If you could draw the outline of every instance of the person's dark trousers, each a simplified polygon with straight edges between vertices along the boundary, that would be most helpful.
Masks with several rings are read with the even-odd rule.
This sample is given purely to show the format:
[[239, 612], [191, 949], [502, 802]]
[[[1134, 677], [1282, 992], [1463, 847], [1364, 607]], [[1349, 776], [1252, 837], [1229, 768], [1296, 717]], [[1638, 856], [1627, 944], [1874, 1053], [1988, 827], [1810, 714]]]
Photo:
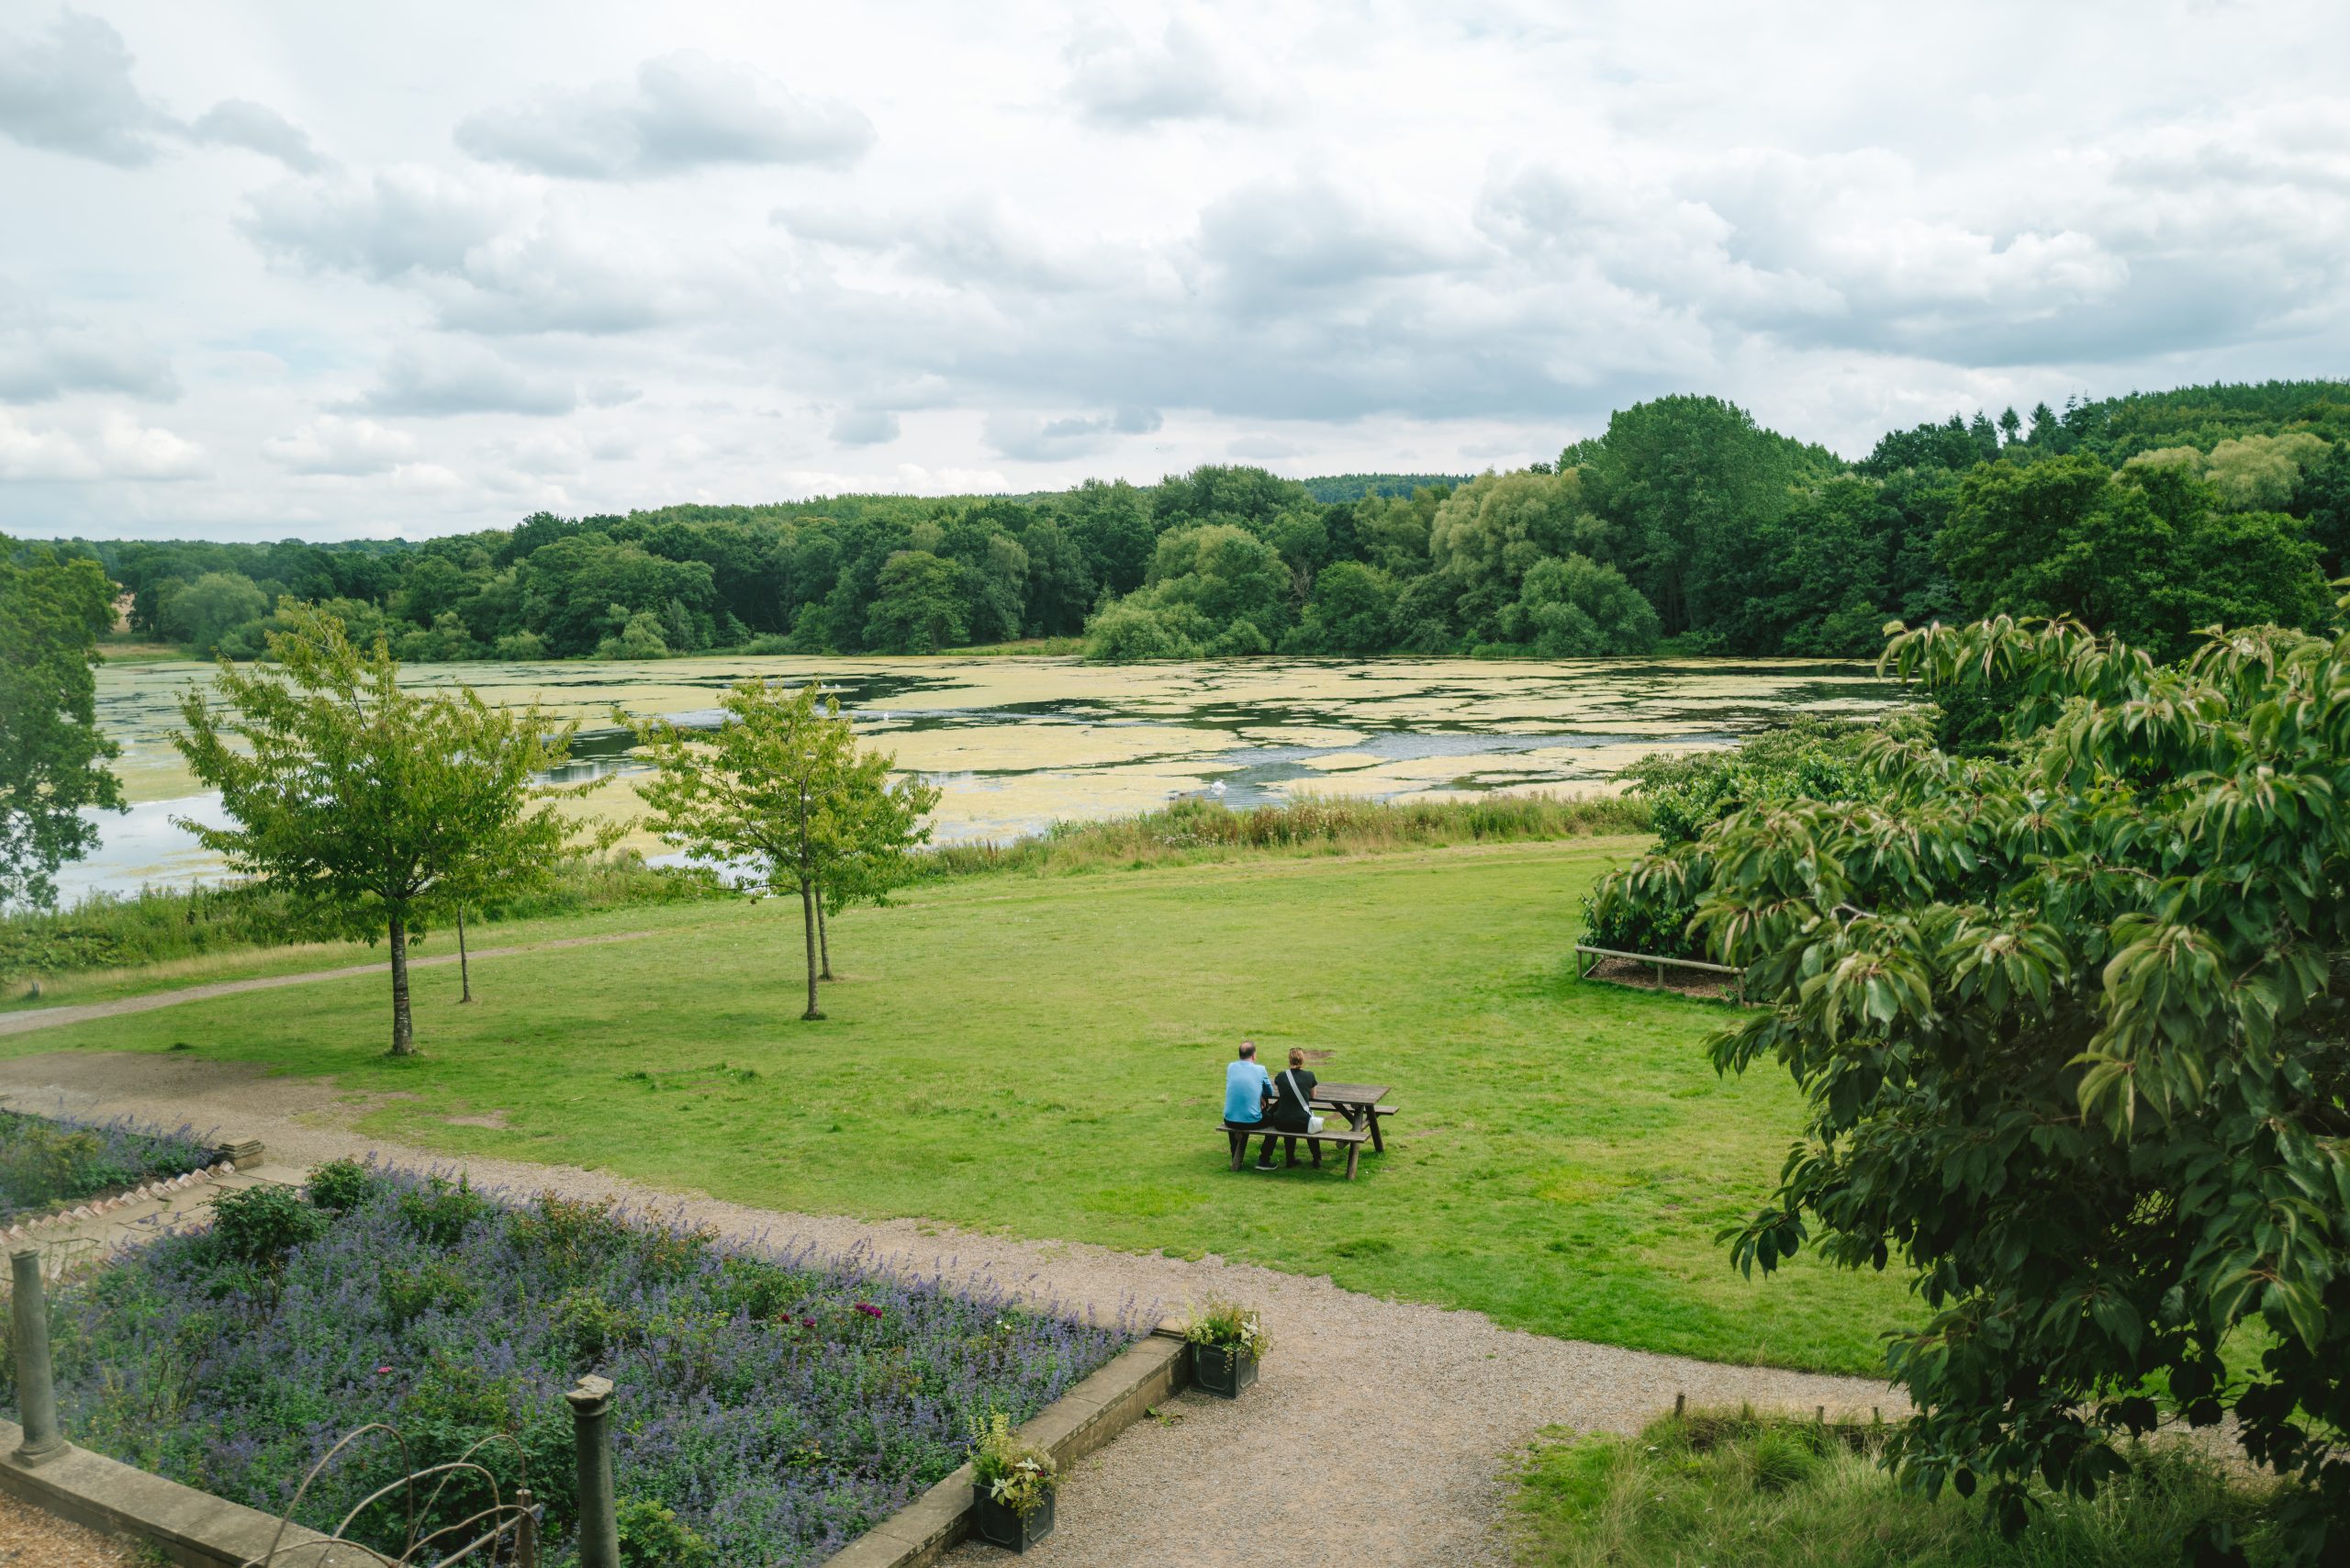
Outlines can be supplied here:
[[1236, 1170], [1244, 1162], [1248, 1142], [1251, 1135], [1266, 1124], [1261, 1122], [1250, 1123], [1225, 1122], [1229, 1143], [1232, 1164]]
[[1269, 1130], [1265, 1133], [1258, 1163], [1261, 1166], [1271, 1165], [1277, 1132], [1286, 1136], [1286, 1157], [1288, 1165], [1297, 1165], [1297, 1146], [1296, 1136], [1307, 1133], [1309, 1129], [1305, 1124], [1290, 1126], [1269, 1123]]

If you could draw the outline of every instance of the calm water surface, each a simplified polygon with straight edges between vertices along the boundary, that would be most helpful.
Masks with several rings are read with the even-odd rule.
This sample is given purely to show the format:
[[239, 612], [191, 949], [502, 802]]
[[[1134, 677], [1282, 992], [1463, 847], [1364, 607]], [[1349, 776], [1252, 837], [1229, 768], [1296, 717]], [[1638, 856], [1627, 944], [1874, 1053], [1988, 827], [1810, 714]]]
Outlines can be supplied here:
[[[1010, 837], [1062, 821], [1130, 814], [1223, 784], [1227, 803], [1248, 805], [1309, 793], [1421, 800], [1501, 790], [1604, 790], [1625, 763], [1652, 751], [1718, 746], [1795, 711], [1862, 717], [1899, 701], [1899, 690], [1862, 666], [1801, 661], [1629, 660], [1559, 662], [1249, 660], [1103, 668], [1070, 659], [845, 659], [778, 656], [544, 664], [468, 664], [415, 666], [408, 675], [420, 686], [464, 680], [495, 702], [539, 702], [584, 722], [565, 780], [601, 779], [582, 809], [627, 820], [640, 814], [626, 736], [611, 711], [711, 722], [719, 693], [744, 676], [824, 683], [867, 737], [943, 788], [935, 834], [942, 841]], [[209, 679], [208, 665], [167, 663], [103, 667], [98, 674], [99, 722], [119, 742], [129, 812], [100, 814], [103, 848], [60, 879], [64, 897], [215, 877], [219, 867], [173, 818], [218, 819], [218, 797], [199, 791], [167, 739], [183, 692]], [[657, 856], [660, 844], [641, 834], [631, 841]]]

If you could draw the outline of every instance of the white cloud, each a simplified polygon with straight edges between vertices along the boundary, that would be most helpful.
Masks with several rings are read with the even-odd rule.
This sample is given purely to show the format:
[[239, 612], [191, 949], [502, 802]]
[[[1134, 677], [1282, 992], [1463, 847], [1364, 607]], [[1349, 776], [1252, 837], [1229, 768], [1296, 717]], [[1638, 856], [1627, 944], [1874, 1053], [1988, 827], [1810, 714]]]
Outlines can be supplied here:
[[31, 34], [0, 33], [0, 132], [26, 145], [127, 167], [151, 162], [160, 151], [157, 137], [175, 132], [178, 123], [143, 95], [131, 79], [133, 57], [121, 35], [102, 18], [62, 9], [42, 31]]
[[298, 174], [316, 174], [331, 171], [337, 164], [317, 149], [308, 132], [268, 106], [246, 100], [233, 99], [218, 102], [187, 128], [190, 140], [201, 145], [223, 145], [240, 147], [274, 159]]
[[1207, 120], [1254, 121], [1271, 117], [1277, 101], [1266, 76], [1236, 42], [1213, 38], [1197, 20], [1176, 17], [1156, 36], [1140, 37], [1114, 24], [1083, 29], [1068, 48], [1067, 95], [1086, 120], [1115, 128], [1140, 128], [1164, 122]]
[[105, 476], [102, 466], [77, 440], [61, 430], [28, 427], [6, 410], [0, 409], [0, 479], [14, 481], [92, 481]]
[[573, 385], [562, 377], [527, 369], [476, 343], [463, 340], [427, 341], [397, 348], [385, 360], [375, 383], [352, 405], [352, 411], [373, 414], [435, 417], [491, 412], [547, 416], [569, 413], [577, 404]]
[[425, 166], [405, 163], [366, 176], [336, 181], [286, 180], [258, 192], [238, 226], [265, 252], [311, 271], [344, 271], [374, 281], [389, 282], [421, 273], [461, 273], [471, 252], [504, 230], [509, 209], [494, 188]]
[[127, 330], [95, 327], [81, 319], [59, 315], [0, 287], [0, 402], [41, 402], [76, 392], [117, 392], [145, 398], [168, 399], [178, 396], [180, 388], [168, 357], [145, 340]]
[[861, 156], [876, 138], [870, 121], [852, 106], [831, 99], [804, 97], [755, 70], [688, 50], [645, 61], [631, 83], [607, 82], [578, 89], [549, 88], [522, 102], [473, 114], [457, 125], [456, 143], [473, 156], [547, 174], [593, 180], [619, 180], [657, 176], [710, 165], [806, 164], [845, 165]]
[[100, 460], [109, 477], [148, 481], [173, 481], [203, 478], [211, 472], [209, 457], [200, 446], [164, 428], [146, 426], [120, 411], [110, 411], [102, 419], [98, 442]]
[[387, 472], [409, 459], [417, 448], [414, 437], [366, 419], [352, 420], [326, 414], [297, 430], [292, 435], [265, 439], [261, 447], [266, 458], [297, 474], [360, 476]]

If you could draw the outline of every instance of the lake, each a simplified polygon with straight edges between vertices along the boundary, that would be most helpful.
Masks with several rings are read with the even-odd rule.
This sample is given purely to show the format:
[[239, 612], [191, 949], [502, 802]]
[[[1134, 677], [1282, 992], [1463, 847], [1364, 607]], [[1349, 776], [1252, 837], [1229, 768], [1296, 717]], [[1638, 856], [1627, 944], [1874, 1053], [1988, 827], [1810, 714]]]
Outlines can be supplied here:
[[[1259, 659], [1102, 667], [1070, 658], [840, 658], [785, 656], [419, 666], [407, 673], [420, 687], [464, 681], [496, 702], [539, 701], [584, 723], [565, 780], [602, 780], [576, 808], [609, 817], [638, 815], [626, 736], [610, 711], [710, 722], [724, 686], [751, 674], [798, 683], [815, 678], [835, 692], [863, 734], [943, 789], [935, 832], [941, 842], [1010, 838], [1061, 821], [1131, 814], [1223, 784], [1229, 805], [1278, 801], [1300, 792], [1415, 800], [1504, 790], [1604, 792], [1624, 764], [1651, 752], [1721, 746], [1792, 712], [1862, 717], [1899, 702], [1898, 689], [1863, 666], [1821, 662], [1679, 659], [1543, 662]], [[204, 879], [219, 868], [172, 818], [218, 819], [218, 797], [199, 792], [168, 739], [180, 694], [212, 673], [203, 663], [105, 666], [96, 674], [99, 724], [124, 747], [118, 764], [131, 812], [100, 814], [103, 848], [60, 877], [62, 897]], [[629, 841], [657, 856], [661, 845], [641, 834]]]

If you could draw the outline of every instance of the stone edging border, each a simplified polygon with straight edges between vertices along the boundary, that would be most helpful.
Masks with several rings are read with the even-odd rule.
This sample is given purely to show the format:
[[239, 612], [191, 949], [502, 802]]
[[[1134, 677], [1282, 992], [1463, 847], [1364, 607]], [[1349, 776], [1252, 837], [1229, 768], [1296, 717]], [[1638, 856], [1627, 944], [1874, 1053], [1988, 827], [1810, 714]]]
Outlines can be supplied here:
[[[179, 1568], [241, 1568], [266, 1551], [280, 1525], [276, 1518], [74, 1446], [32, 1467], [13, 1457], [23, 1438], [18, 1425], [0, 1418], [0, 1492], [106, 1534], [151, 1542]], [[1073, 1387], [1020, 1428], [1021, 1436], [1050, 1452], [1063, 1474], [1192, 1381], [1192, 1357], [1179, 1325], [1167, 1322]], [[928, 1568], [971, 1533], [972, 1469], [967, 1463], [826, 1561], [822, 1568]], [[18, 1242], [39, 1239], [31, 1232], [65, 1222], [83, 1222], [140, 1200], [162, 1199], [262, 1163], [263, 1145], [244, 1140], [222, 1146], [220, 1164], [2, 1231], [0, 1238]], [[361, 1568], [382, 1561], [364, 1549], [337, 1551], [318, 1532], [289, 1525], [283, 1543], [319, 1543], [300, 1557], [305, 1568]]]
[[[1176, 1326], [1165, 1324], [1074, 1387], [1020, 1428], [1020, 1436], [1049, 1451], [1064, 1478], [1077, 1461], [1100, 1450], [1157, 1405], [1192, 1382], [1192, 1350]], [[928, 1568], [970, 1535], [973, 1500], [971, 1466], [966, 1464], [822, 1563], [821, 1568]]]
[[[23, 1437], [18, 1425], [0, 1419], [0, 1490], [35, 1506], [108, 1536], [135, 1538], [157, 1547], [168, 1562], [182, 1568], [240, 1568], [265, 1554], [280, 1526], [276, 1518], [73, 1446], [36, 1466], [25, 1466], [13, 1456]], [[287, 1525], [282, 1545], [319, 1543], [298, 1556], [304, 1568], [381, 1568], [382, 1558], [363, 1549], [337, 1550], [316, 1531]]]
[[173, 1178], [161, 1178], [125, 1192], [118, 1193], [17, 1222], [0, 1230], [0, 1245], [14, 1246], [43, 1240], [42, 1232], [91, 1220], [136, 1203], [166, 1200], [186, 1190], [263, 1164], [266, 1152], [262, 1141], [250, 1139], [230, 1139], [215, 1146], [216, 1162]]

